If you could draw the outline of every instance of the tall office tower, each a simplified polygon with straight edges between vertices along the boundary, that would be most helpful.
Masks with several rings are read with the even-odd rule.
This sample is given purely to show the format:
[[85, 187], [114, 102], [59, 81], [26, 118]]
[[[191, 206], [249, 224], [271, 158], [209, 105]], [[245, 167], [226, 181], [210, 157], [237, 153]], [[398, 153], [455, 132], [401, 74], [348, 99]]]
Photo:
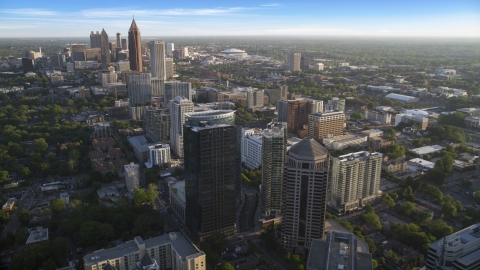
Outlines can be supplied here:
[[288, 133], [296, 134], [301, 135], [307, 135], [302, 133], [304, 129], [304, 126], [308, 125], [309, 119], [308, 121], [309, 114], [315, 113], [322, 108], [323, 102], [311, 99], [304, 98], [300, 98], [295, 100], [282, 100], [278, 101], [278, 122], [287, 122], [287, 127]]
[[273, 105], [277, 105], [279, 100], [287, 100], [288, 88], [289, 87], [285, 85], [281, 85], [276, 88], [272, 89], [267, 89], [266, 88], [265, 93], [269, 98], [269, 103]]
[[130, 70], [135, 71], [141, 72], [143, 70], [142, 57], [142, 47], [140, 31], [136, 24], [135, 20], [133, 18], [128, 34], [129, 56], [130, 66]]
[[128, 50], [128, 39], [123, 38], [122, 40], [121, 38], [121, 46], [123, 50]]
[[382, 153], [362, 151], [341, 156], [333, 159], [332, 167], [330, 199], [330, 204], [333, 210], [339, 214], [344, 214], [349, 211], [362, 207], [373, 201], [377, 198], [379, 189], [382, 160]]
[[108, 35], [103, 28], [100, 37], [101, 35], [101, 59], [102, 69], [107, 69], [109, 65], [111, 62], [111, 56], [109, 48], [109, 42]]
[[101, 36], [99, 32], [100, 31], [96, 31], [95, 35], [93, 31], [91, 31], [90, 38], [90, 44], [91, 44], [90, 48], [101, 48], [102, 43], [101, 42]]
[[140, 177], [139, 176], [139, 164], [134, 164], [132, 161], [130, 164], [124, 165], [126, 186], [128, 191], [131, 192], [136, 188], [139, 188], [139, 182]]
[[344, 134], [344, 126], [345, 116], [343, 111], [332, 111], [328, 112], [319, 112], [312, 114], [308, 115], [308, 136], [317, 139], [321, 139], [325, 137], [332, 137], [339, 136]]
[[172, 53], [174, 50], [174, 43], [167, 43], [166, 46], [166, 54], [168, 55], [172, 54]]
[[289, 56], [289, 71], [293, 72], [294, 71], [300, 71], [301, 53], [290, 53]]
[[191, 101], [192, 99], [191, 83], [187, 82], [175, 81], [165, 81], [164, 85], [165, 97], [165, 104], [167, 104], [176, 97], [179, 96], [184, 97], [189, 100]]
[[121, 33], [116, 33], [116, 47], [118, 48], [122, 48], [122, 37]]
[[130, 117], [134, 119], [139, 119], [144, 116], [145, 111], [148, 106], [151, 102], [151, 94], [152, 94], [150, 81], [151, 77], [150, 73], [135, 73], [128, 76], [128, 85], [129, 107]]
[[170, 110], [167, 108], [158, 108], [151, 106], [147, 108], [145, 115], [146, 135], [149, 139], [155, 143], [166, 143], [170, 141]]
[[285, 159], [285, 136], [283, 128], [276, 127], [272, 129], [265, 129], [262, 134], [262, 177], [261, 202], [262, 211], [265, 216], [269, 216], [274, 214], [279, 215], [281, 211], [282, 197], [282, 190], [283, 174]]
[[85, 49], [86, 49], [84, 44], [72, 44], [72, 60], [75, 61], [85, 61]]
[[109, 43], [110, 58], [112, 62], [115, 62], [116, 60], [116, 54], [115, 52], [116, 46], [115, 42], [109, 42], [108, 45]]
[[91, 49], [86, 49], [85, 51], [85, 55], [86, 61], [101, 61], [101, 49], [99, 48], [95, 48]]
[[310, 68], [310, 64], [313, 63], [312, 59], [308, 57], [302, 56], [301, 55], [300, 68], [302, 71], [307, 70], [311, 69]]
[[325, 111], [332, 111], [334, 110], [345, 111], [345, 99], [340, 99], [336, 97], [333, 97], [330, 101], [329, 99], [326, 105], [325, 103]]
[[174, 63], [173, 58], [167, 58], [166, 57], [165, 62], [166, 78], [168, 79], [173, 77], [175, 73], [175, 67]]
[[282, 241], [287, 252], [305, 254], [310, 247], [312, 239], [323, 239], [325, 223], [326, 201], [328, 187], [329, 159], [329, 153], [325, 148], [312, 138], [306, 138], [291, 147], [286, 156], [282, 189]]
[[150, 41], [149, 43], [150, 55], [150, 65], [152, 77], [157, 77], [164, 80], [166, 79], [165, 58], [165, 45], [164, 41], [157, 40], [155, 41]]
[[25, 57], [23, 58], [22, 59], [22, 64], [23, 72], [26, 73], [32, 71], [34, 71], [34, 60], [26, 57]]
[[234, 169], [237, 165], [237, 129], [234, 125], [234, 110], [216, 110], [214, 111], [206, 111], [186, 114], [186, 121], [184, 127], [184, 136], [185, 154], [184, 158], [185, 168], [185, 180], [186, 198], [185, 221], [187, 229], [196, 241], [203, 241], [216, 231], [229, 236], [235, 234], [236, 208], [235, 188], [238, 171]]
[[254, 112], [264, 106], [264, 90], [248, 90], [247, 93], [247, 110]]
[[61, 53], [57, 53], [51, 56], [50, 57], [52, 67], [64, 67], [66, 63], [65, 56], [65, 55]]
[[64, 49], [64, 53], [65, 57], [71, 57], [71, 49], [67, 47], [65, 48]]
[[186, 45], [183, 49], [183, 53], [184, 57], [188, 57], [189, 55], [189, 49]]
[[184, 157], [184, 143], [183, 136], [184, 134], [183, 125], [185, 122], [185, 113], [190, 113], [194, 111], [194, 103], [184, 97], [180, 96], [176, 96], [174, 100], [170, 104], [170, 113], [171, 117], [170, 124], [170, 142], [171, 148], [176, 155], [180, 157]]
[[[152, 77], [151, 79], [152, 97], [159, 97], [164, 96], [164, 80], [161, 79], [157, 77]], [[166, 103], [165, 101], [164, 99], [164, 103]]]
[[477, 255], [480, 253], [480, 224], [477, 223], [454, 233], [443, 237], [431, 243], [428, 252], [426, 259], [426, 270], [446, 270], [469, 269], [479, 269], [480, 261], [480, 256]]

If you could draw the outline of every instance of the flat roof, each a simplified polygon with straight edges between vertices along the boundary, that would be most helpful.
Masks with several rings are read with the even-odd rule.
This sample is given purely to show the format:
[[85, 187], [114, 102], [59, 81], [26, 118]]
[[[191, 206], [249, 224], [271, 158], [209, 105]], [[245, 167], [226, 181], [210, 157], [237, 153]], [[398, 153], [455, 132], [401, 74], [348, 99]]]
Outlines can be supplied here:
[[34, 229], [33, 229], [30, 234], [27, 240], [26, 244], [29, 244], [38, 242], [48, 240], [48, 228], [38, 227]]
[[[325, 232], [332, 231], [344, 232], [351, 233], [346, 228], [342, 226], [334, 220], [332, 219], [327, 219], [325, 223]], [[368, 253], [369, 251], [368, 245], [365, 241], [358, 237], [359, 236], [354, 235], [354, 236], [357, 241], [357, 252], [359, 252]], [[326, 234], [325, 233], [324, 239], [326, 238]]]
[[340, 156], [338, 158], [334, 158], [340, 160], [341, 162], [345, 162], [349, 161], [356, 160], [372, 156], [380, 156], [381, 158], [382, 154], [378, 152], [358, 151], [360, 152], [356, 152]]
[[181, 181], [178, 181], [172, 184], [171, 183], [171, 188], [176, 197], [177, 197], [184, 203], [186, 202], [185, 191], [185, 180]]
[[432, 169], [433, 168], [435, 164], [434, 163], [423, 159], [417, 158], [407, 161], [409, 162], [407, 163], [411, 163], [415, 165], [415, 166], [419, 166], [424, 167], [430, 169]]
[[445, 147], [438, 145], [433, 145], [429, 146], [426, 146], [418, 148], [412, 149], [411, 150], [411, 151], [419, 155], [428, 154], [432, 153], [445, 149]]

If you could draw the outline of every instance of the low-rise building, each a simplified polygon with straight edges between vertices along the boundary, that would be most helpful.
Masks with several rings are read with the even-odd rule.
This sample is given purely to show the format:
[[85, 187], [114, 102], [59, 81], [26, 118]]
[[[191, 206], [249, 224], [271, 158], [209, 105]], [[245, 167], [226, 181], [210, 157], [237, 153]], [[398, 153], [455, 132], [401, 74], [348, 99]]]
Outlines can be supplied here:
[[3, 212], [7, 212], [12, 211], [14, 206], [16, 202], [16, 198], [9, 198], [6, 203], [2, 206], [2, 210]]
[[138, 236], [131, 240], [112, 248], [98, 250], [84, 257], [85, 270], [101, 270], [109, 264], [119, 270], [128, 270], [138, 268], [137, 263], [143, 261], [145, 256], [149, 257], [157, 263], [160, 269], [185, 270], [206, 270], [206, 258], [205, 254], [188, 241], [180, 232], [171, 232], [171, 233], [147, 239], [143, 239]]
[[425, 160], [419, 158], [415, 158], [410, 160], [409, 159], [407, 166], [412, 170], [420, 170], [427, 171], [434, 168], [435, 163]]
[[367, 137], [365, 136], [360, 136], [351, 134], [347, 134], [347, 135], [338, 136], [334, 137], [329, 137], [323, 138], [323, 143], [327, 149], [332, 150], [342, 150], [350, 146], [357, 146], [361, 144], [363, 144], [367, 142]]
[[110, 186], [112, 187], [107, 187], [97, 190], [97, 194], [99, 197], [101, 199], [114, 197], [118, 197], [120, 196], [117, 190], [114, 186]]
[[412, 124], [417, 124], [421, 130], [425, 130], [428, 126], [428, 118], [422, 115], [416, 114], [397, 114], [395, 118], [395, 126], [397, 126], [401, 123]]
[[111, 137], [112, 135], [112, 130], [109, 122], [102, 122], [101, 123], [97, 123], [93, 125], [93, 137], [96, 138], [104, 138]]
[[461, 171], [466, 171], [475, 170], [476, 168], [475, 164], [474, 164], [467, 162], [459, 160], [454, 160], [453, 167], [454, 170]]
[[480, 128], [480, 117], [466, 117], [464, 120], [465, 126], [468, 128]]
[[171, 161], [171, 157], [170, 148], [169, 144], [157, 144], [149, 146], [148, 145], [149, 151], [149, 156], [148, 160], [145, 164], [147, 168], [151, 168], [155, 166], [161, 166], [166, 164], [170, 162]]
[[404, 171], [408, 169], [408, 165], [407, 167], [408, 162], [405, 160], [401, 158], [397, 158], [399, 159], [388, 160], [383, 162], [382, 165], [382, 170], [392, 173], [393, 172], [397, 172]]
[[49, 237], [48, 228], [38, 227], [36, 227], [30, 230], [30, 234], [26, 242], [27, 245], [32, 244], [43, 241], [47, 241]]
[[445, 147], [438, 145], [433, 145], [429, 146], [426, 146], [418, 148], [412, 149], [410, 150], [413, 152], [418, 155], [430, 154], [441, 150], [445, 149]]
[[364, 110], [364, 118], [370, 121], [375, 122], [379, 122], [383, 124], [391, 124], [391, 114], [384, 112], [374, 111], [370, 111], [366, 110], [365, 112]]
[[114, 147], [115, 143], [116, 143], [114, 139], [109, 137], [110, 138], [97, 138], [92, 140], [92, 145], [95, 150], [107, 150]]
[[379, 137], [383, 136], [383, 131], [378, 129], [373, 129], [369, 130], [365, 130], [361, 132], [361, 133], [369, 138], [375, 137]]

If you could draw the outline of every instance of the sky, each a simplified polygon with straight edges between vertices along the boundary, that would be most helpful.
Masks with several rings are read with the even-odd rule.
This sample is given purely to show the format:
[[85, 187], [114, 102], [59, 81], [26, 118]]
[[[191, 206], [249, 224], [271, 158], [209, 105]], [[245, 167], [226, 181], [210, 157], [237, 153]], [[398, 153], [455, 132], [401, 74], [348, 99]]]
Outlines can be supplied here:
[[91, 31], [101, 31], [103, 27], [112, 38], [118, 31], [126, 36], [133, 16], [143, 36], [265, 36], [269, 35], [346, 36], [409, 37], [480, 37], [480, 0], [435, 1], [427, 0], [404, 0], [400, 1], [382, 0], [369, 0], [363, 1], [353, 0], [307, 1], [303, 0], [259, 1], [246, 0], [238, 1], [219, 1], [215, 0], [193, 1], [152, 1], [148, 0], [136, 1], [105, 1], [93, 0], [71, 1], [58, 0], [38, 1], [0, 0], [0, 37], [88, 37]]

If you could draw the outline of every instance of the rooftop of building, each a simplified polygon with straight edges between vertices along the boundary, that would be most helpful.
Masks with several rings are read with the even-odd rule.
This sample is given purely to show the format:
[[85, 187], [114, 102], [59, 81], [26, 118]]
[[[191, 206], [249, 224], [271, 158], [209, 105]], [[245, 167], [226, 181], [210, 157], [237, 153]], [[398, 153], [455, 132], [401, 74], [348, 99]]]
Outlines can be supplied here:
[[276, 127], [271, 128], [273, 129], [264, 129], [262, 133], [263, 136], [266, 137], [273, 137], [284, 136], [284, 129], [282, 128]]
[[184, 180], [182, 181], [177, 181], [173, 183], [169, 184], [170, 188], [171, 191], [184, 203], [186, 202], [185, 191], [185, 182]]
[[134, 164], [132, 161], [131, 163], [124, 166], [125, 172], [127, 173], [134, 172], [138, 171], [139, 167], [139, 164]]
[[433, 153], [441, 150], [445, 149], [445, 147], [438, 145], [433, 145], [429, 146], [426, 146], [418, 148], [412, 149], [410, 150], [413, 152], [417, 154], [417, 155], [421, 155]]
[[222, 53], [245, 53], [245, 51], [234, 48], [229, 48], [231, 49], [227, 49], [223, 51], [220, 52]]
[[384, 97], [387, 98], [394, 99], [404, 101], [410, 101], [411, 99], [415, 99], [415, 97], [403, 95], [390, 93], [391, 94], [388, 94]]
[[310, 160], [314, 159], [318, 157], [324, 156], [328, 154], [328, 150], [315, 140], [312, 138], [306, 138], [291, 147], [288, 152], [289, 155], [293, 154], [303, 159], [307, 159]]
[[32, 230], [26, 242], [26, 244], [30, 244], [42, 241], [48, 240], [49, 236], [48, 232], [48, 228], [38, 227], [37, 227], [33, 229]]
[[[470, 243], [474, 241], [480, 243], [480, 224], [475, 224], [469, 227], [468, 227], [450, 235], [446, 236], [447, 244], [447, 246], [449, 242], [454, 241], [458, 238], [458, 241], [459, 239], [461, 245], [465, 245]], [[443, 238], [440, 238], [430, 245], [440, 247], [441, 243], [443, 243]], [[468, 254], [463, 257], [468, 260]]]
[[233, 116], [235, 112], [235, 110], [209, 110], [205, 111], [201, 111], [197, 112], [185, 113], [185, 117], [188, 118], [195, 118], [200, 120], [203, 119], [207, 120], [215, 118], [219, 118], [227, 116]]
[[328, 143], [337, 142], [345, 142], [353, 140], [361, 139], [362, 138], [366, 138], [366, 136], [364, 135], [346, 134], [344, 135], [332, 137], [327, 137], [323, 138], [323, 142], [324, 144]]
[[360, 152], [356, 152], [340, 156], [337, 158], [334, 159], [344, 162], [356, 160], [360, 160], [369, 157], [374, 156], [378, 156], [382, 157], [382, 154], [378, 152], [358, 151]]
[[336, 115], [344, 114], [345, 113], [341, 110], [336, 110], [334, 111], [318, 112], [317, 112], [313, 114], [311, 114], [312, 116], [321, 117]]
[[108, 259], [118, 258], [132, 253], [139, 252], [138, 244], [145, 244], [145, 248], [147, 249], [158, 246], [170, 244], [179, 256], [181, 256], [184, 261], [187, 256], [193, 255], [200, 252], [179, 232], [175, 232], [163, 235], [143, 240], [142, 238], [137, 236], [134, 240], [131, 240], [112, 248], [98, 250], [84, 257], [85, 264], [89, 265], [104, 261]]

